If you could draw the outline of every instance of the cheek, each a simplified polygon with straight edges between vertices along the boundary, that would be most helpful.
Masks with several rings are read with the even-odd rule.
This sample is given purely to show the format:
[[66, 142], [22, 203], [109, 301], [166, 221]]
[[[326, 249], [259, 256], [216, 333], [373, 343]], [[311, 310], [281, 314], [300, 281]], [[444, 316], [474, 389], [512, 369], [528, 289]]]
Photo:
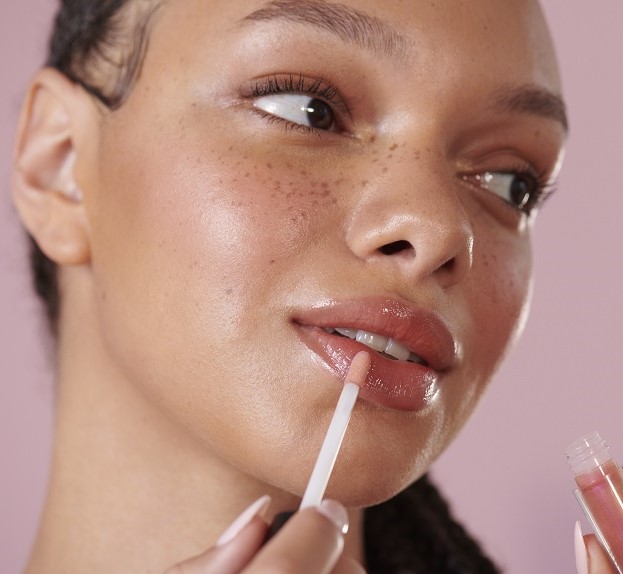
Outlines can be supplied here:
[[[464, 321], [464, 370], [461, 384], [452, 390], [448, 398], [450, 426], [458, 430], [473, 410], [509, 348], [519, 335], [524, 325], [531, 292], [531, 253], [529, 237], [491, 233], [486, 233], [475, 245], [474, 262], [465, 292], [467, 300], [465, 307], [469, 315]], [[480, 253], [475, 249], [480, 245]]]
[[[337, 177], [315, 177], [303, 168], [255, 150], [252, 154], [233, 146], [221, 151], [197, 144], [189, 146], [177, 141], [175, 145], [146, 149], [133, 145], [116, 152], [109, 160], [93, 204], [93, 264], [98, 300], [98, 314], [109, 355], [132, 385], [147, 393], [176, 420], [204, 435], [218, 436], [237, 419], [244, 426], [243, 419], [274, 420], [273, 411], [280, 408], [279, 383], [273, 376], [275, 349], [286, 349], [283, 324], [283, 297], [298, 275], [296, 269], [310, 263], [309, 250], [333, 229], [341, 184]], [[257, 432], [288, 437], [294, 434], [274, 428], [263, 431]], [[296, 364], [287, 376], [296, 381]], [[206, 424], [205, 413], [218, 413]], [[231, 416], [231, 420], [218, 421], [219, 414]], [[249, 400], [262, 387], [262, 397]]]

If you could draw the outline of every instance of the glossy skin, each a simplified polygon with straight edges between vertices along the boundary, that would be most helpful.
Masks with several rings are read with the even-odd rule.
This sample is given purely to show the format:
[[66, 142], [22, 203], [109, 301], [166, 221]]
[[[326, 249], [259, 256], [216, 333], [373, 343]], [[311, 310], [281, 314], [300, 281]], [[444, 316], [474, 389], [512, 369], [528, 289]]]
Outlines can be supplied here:
[[[79, 106], [73, 174], [85, 197], [80, 205], [85, 244], [80, 257], [62, 272], [65, 298], [61, 329], [61, 386], [66, 385], [68, 419], [81, 420], [80, 395], [89, 396], [91, 434], [108, 437], [113, 427], [141, 437], [147, 466], [179, 455], [205, 484], [227, 476], [231, 501], [266, 489], [281, 494], [286, 507], [302, 494], [340, 390], [339, 368], [300, 335], [300, 318], [319, 308], [356, 302], [364, 315], [380, 314], [386, 302], [433, 315], [453, 341], [452, 358], [438, 371], [434, 397], [418, 408], [399, 409], [367, 399], [358, 402], [327, 494], [353, 508], [388, 499], [420, 476], [465, 422], [520, 328], [528, 306], [531, 276], [530, 217], [482, 186], [483, 174], [533, 170], [546, 182], [556, 176], [566, 129], [552, 111], [499, 103], [501, 91], [525, 86], [560, 94], [556, 63], [538, 7], [530, 1], [449, 3], [349, 0], [342, 3], [381, 20], [393, 33], [395, 54], [387, 55], [380, 43], [358, 43], [288, 17], [241, 21], [264, 3], [186, 0], [165, 3], [155, 20], [141, 76], [125, 104], [115, 112], [102, 111], [85, 93], [73, 91]], [[253, 87], [287, 84], [302, 79], [303, 93], [316, 81], [337, 91], [331, 102], [337, 121], [328, 131], [309, 130], [267, 114]]]
[[[251, 6], [227, 3], [207, 11], [191, 1], [165, 7], [156, 23], [142, 76], [125, 105], [102, 123], [96, 152], [78, 184], [88, 190], [87, 207], [92, 225], [93, 278], [102, 333], [108, 353], [126, 381], [154, 399], [165, 414], [230, 463], [285, 490], [301, 493], [339, 389], [333, 378], [294, 333], [292, 319], [298, 311], [329, 302], [383, 296], [435, 311], [450, 325], [463, 350], [461, 360], [444, 378], [435, 406], [418, 416], [367, 407], [358, 408], [331, 494], [349, 504], [369, 504], [389, 497], [422, 473], [461, 425], [480, 396], [514, 332], [527, 302], [530, 277], [529, 230], [501, 200], [460, 180], [461, 175], [537, 163], [537, 171], [554, 170], [562, 142], [562, 128], [553, 120], [524, 114], [487, 113], [493, 93], [505, 85], [533, 83], [558, 91], [552, 60], [537, 58], [544, 49], [502, 29], [473, 41], [491, 20], [509, 21], [516, 10], [487, 2], [488, 17], [426, 6], [417, 11], [399, 2], [384, 10], [375, 3], [358, 2], [356, 7], [381, 17], [413, 43], [404, 65], [371, 56], [311, 27], [277, 21], [236, 26]], [[253, 82], [281, 72], [334, 82], [351, 111], [347, 133], [311, 134], [265, 118], [245, 95]], [[416, 257], [378, 254], [379, 247], [401, 239], [415, 244]], [[452, 256], [459, 260], [453, 269], [437, 268]], [[347, 477], [358, 468], [356, 485]], [[447, 50], [439, 55], [440, 35]], [[466, 57], [465, 44], [474, 45]]]

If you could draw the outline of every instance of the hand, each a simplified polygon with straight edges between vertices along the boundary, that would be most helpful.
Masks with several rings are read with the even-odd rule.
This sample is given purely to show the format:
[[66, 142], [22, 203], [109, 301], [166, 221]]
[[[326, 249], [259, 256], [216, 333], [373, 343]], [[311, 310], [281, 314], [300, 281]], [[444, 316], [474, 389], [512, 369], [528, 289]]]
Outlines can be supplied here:
[[583, 536], [579, 523], [577, 521], [575, 531], [575, 544], [576, 566], [578, 574], [618, 574], [607, 554], [595, 536], [591, 534]]
[[270, 501], [269, 497], [263, 497], [246, 510], [227, 530], [212, 548], [200, 555], [170, 568], [164, 574], [263, 574], [267, 573], [328, 574], [365, 574], [363, 568], [353, 560], [343, 555], [344, 540], [342, 531], [347, 526], [348, 517], [344, 508], [335, 501], [325, 501], [317, 508], [309, 508], [295, 514], [278, 533], [264, 546], [264, 541], [268, 527], [262, 516]]

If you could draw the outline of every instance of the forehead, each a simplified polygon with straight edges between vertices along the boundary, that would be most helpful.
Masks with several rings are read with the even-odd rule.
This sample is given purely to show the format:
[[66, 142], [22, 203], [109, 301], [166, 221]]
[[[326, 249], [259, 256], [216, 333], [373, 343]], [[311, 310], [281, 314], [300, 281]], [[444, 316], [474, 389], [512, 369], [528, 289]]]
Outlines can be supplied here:
[[477, 109], [483, 110], [499, 101], [513, 111], [532, 112], [559, 120], [565, 127], [564, 106], [559, 96], [560, 84], [556, 60], [548, 30], [539, 5], [535, 0], [448, 0], [435, 2], [428, 0], [265, 0], [181, 0], [164, 3], [153, 28], [140, 82], [156, 84], [159, 92], [172, 94], [183, 85], [203, 95], [231, 92], [242, 82], [267, 73], [312, 73], [332, 81], [341, 77], [365, 80], [374, 79], [377, 87], [384, 82], [389, 87], [384, 94], [377, 90], [375, 97], [390, 96], [399, 85], [405, 114], [417, 94], [420, 107], [444, 105], [465, 117]]
[[385, 56], [395, 64], [425, 63], [431, 47], [435, 48], [434, 64], [438, 67], [469, 57], [474, 63], [480, 61], [489, 65], [492, 61], [527, 68], [538, 76], [537, 81], [558, 84], [558, 76], [553, 49], [540, 7], [535, 0], [443, 0], [435, 2], [418, 0], [343, 0], [339, 2], [321, 0], [183, 0], [178, 2], [165, 2], [161, 25], [173, 25], [179, 30], [201, 29], [205, 33], [196, 46], [200, 51], [228, 38], [233, 41], [237, 33], [243, 31], [249, 35], [258, 34], [257, 30], [269, 28], [286, 36], [295, 29], [299, 33], [332, 36], [369, 52], [380, 59]]

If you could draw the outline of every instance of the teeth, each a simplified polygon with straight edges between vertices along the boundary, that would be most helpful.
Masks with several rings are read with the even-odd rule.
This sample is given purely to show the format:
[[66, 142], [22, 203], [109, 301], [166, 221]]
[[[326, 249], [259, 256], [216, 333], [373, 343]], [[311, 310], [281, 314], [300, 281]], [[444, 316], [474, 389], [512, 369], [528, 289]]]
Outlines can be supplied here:
[[379, 352], [384, 353], [398, 360], [407, 361], [423, 364], [424, 360], [416, 354], [411, 352], [407, 347], [389, 338], [373, 333], [355, 329], [345, 328], [325, 328], [324, 330], [329, 333], [337, 332], [341, 335], [357, 341]]
[[409, 359], [410, 354], [411, 354], [408, 348], [398, 343], [392, 339], [389, 339], [386, 349], [383, 351], [387, 354], [396, 358], [396, 359], [405, 361]]
[[355, 340], [358, 332], [358, 330], [356, 329], [338, 328], [334, 329], [340, 334], [346, 337], [348, 337]]
[[388, 344], [388, 338], [379, 335], [364, 331], [360, 330], [356, 334], [355, 339], [360, 342], [369, 347], [377, 351], [381, 352], [385, 351]]

